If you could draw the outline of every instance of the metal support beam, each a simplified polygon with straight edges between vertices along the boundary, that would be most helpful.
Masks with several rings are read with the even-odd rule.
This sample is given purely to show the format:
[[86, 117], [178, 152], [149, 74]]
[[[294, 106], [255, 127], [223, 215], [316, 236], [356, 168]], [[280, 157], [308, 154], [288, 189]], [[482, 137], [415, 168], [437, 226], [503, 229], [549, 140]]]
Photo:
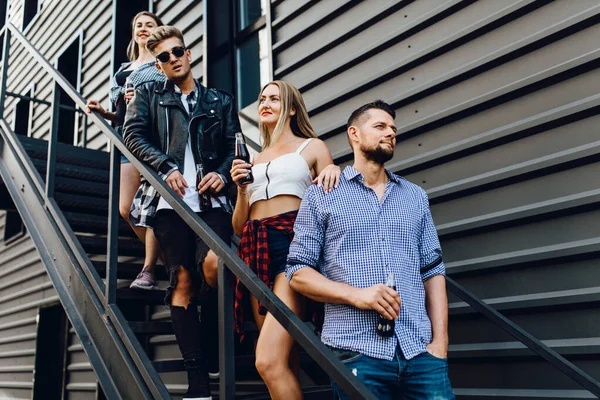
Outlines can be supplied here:
[[4, 119], [4, 113], [6, 93], [8, 72], [9, 64], [10, 42], [11, 38], [11, 31], [4, 28], [2, 31], [4, 35], [3, 49], [2, 70], [2, 74], [0, 84], [0, 118]]
[[107, 255], [106, 262], [106, 279], [105, 304], [116, 304], [116, 299], [117, 274], [118, 260], [118, 248], [119, 206], [120, 161], [121, 152], [111, 143], [110, 163], [108, 209]]
[[218, 266], [218, 298], [219, 348], [219, 394], [219, 398], [223, 400], [235, 400], [235, 363], [234, 322], [233, 317], [234, 313], [233, 300], [233, 276], [224, 264], [222, 259], [219, 257]]
[[490, 306], [479, 299], [469, 291], [451, 278], [446, 276], [447, 287], [449, 291], [471, 306], [474, 309], [493, 322], [509, 334], [524, 344], [533, 351], [583, 387], [588, 390], [596, 396], [600, 398], [600, 383], [588, 374], [567, 360], [559, 354], [541, 342], [519, 326], [507, 318]]
[[46, 172], [46, 198], [48, 199], [53, 198], [55, 186], [55, 177], [56, 155], [58, 138], [60, 105], [60, 89], [58, 85], [54, 83], [53, 94], [50, 137], [48, 143], [47, 169]]

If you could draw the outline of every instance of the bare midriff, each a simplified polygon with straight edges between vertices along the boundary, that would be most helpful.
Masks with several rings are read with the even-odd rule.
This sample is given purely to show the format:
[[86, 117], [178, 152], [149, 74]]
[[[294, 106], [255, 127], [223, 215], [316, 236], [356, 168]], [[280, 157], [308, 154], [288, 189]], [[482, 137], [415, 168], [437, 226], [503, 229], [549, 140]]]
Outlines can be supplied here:
[[301, 199], [292, 195], [279, 195], [267, 200], [259, 200], [251, 205], [249, 219], [260, 219], [300, 209]]

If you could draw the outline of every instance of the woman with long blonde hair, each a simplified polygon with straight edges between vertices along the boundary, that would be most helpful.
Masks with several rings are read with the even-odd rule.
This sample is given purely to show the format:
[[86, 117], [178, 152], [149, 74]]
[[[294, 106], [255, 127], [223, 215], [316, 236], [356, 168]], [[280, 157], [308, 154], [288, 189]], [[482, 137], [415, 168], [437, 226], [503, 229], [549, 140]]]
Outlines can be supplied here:
[[[127, 49], [127, 55], [130, 62], [123, 63], [112, 78], [109, 98], [113, 108], [114, 112], [104, 109], [98, 100], [88, 100], [86, 111], [90, 113], [95, 110], [104, 118], [111, 121], [114, 128], [121, 134], [124, 121], [127, 104], [134, 96], [134, 88], [148, 81], [165, 81], [166, 77], [155, 67], [156, 59], [146, 48], [146, 40], [156, 28], [164, 24], [157, 15], [147, 11], [142, 11], [135, 15], [131, 22], [132, 37]], [[157, 289], [154, 269], [160, 254], [160, 248], [152, 228], [148, 223], [138, 225], [138, 221], [131, 221], [130, 216], [130, 210], [136, 193], [140, 185], [141, 179], [140, 174], [124, 155], [121, 156], [119, 209], [121, 217], [129, 223], [136, 235], [145, 245], [145, 255], [144, 266], [136, 278], [131, 284], [131, 289], [146, 290]], [[126, 83], [131, 83], [130, 87], [126, 88]]]
[[[241, 160], [233, 160], [231, 175], [238, 188], [238, 197], [232, 220], [234, 232], [241, 237], [238, 254], [291, 310], [302, 318], [305, 310], [304, 298], [291, 289], [284, 274], [289, 246], [293, 237], [293, 224], [305, 191], [313, 183], [318, 183], [326, 191], [330, 191], [339, 184], [340, 168], [334, 165], [331, 155], [325, 143], [317, 139], [300, 92], [292, 85], [283, 81], [273, 81], [263, 87], [258, 98], [259, 127], [262, 141], [262, 150], [249, 165]], [[271, 314], [267, 313], [256, 299], [251, 298], [252, 312], [260, 332], [256, 348], [256, 368], [265, 382], [273, 399], [301, 399], [302, 393], [297, 377], [297, 366], [292, 350], [294, 343], [293, 339]], [[245, 290], [238, 280], [236, 287], [236, 331], [242, 334]], [[255, 182], [242, 185], [241, 180], [252, 170]]]

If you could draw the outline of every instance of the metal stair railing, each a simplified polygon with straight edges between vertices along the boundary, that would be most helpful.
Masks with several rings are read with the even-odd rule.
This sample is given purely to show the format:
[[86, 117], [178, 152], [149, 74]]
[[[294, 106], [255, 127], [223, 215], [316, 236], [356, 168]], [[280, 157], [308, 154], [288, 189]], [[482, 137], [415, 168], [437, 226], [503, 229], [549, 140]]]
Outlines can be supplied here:
[[530, 349], [570, 378], [600, 399], [600, 383], [591, 376], [534, 337], [522, 328], [478, 298], [465, 288], [449, 277], [446, 277], [447, 286], [449, 291], [473, 308]]
[[[108, 310], [104, 295], [105, 286], [67, 222], [53, 197], [57, 128], [56, 119], [59, 101], [53, 104], [51, 141], [48, 147], [47, 179], [45, 184], [15, 133], [10, 128], [4, 119], [0, 119], [0, 174], [21, 216], [46, 268], [49, 277], [92, 365], [107, 398], [122, 399], [152, 398], [163, 399], [171, 397], [125, 320], [107, 317]], [[10, 27], [5, 27], [3, 31], [5, 40], [2, 79], [0, 83], [0, 116], [3, 116], [11, 33]], [[138, 362], [151, 367], [146, 369], [135, 368]], [[119, 331], [125, 331], [131, 340], [124, 340]], [[55, 101], [59, 91], [55, 88]]]
[[[95, 112], [88, 117], [111, 142], [109, 194], [109, 218], [106, 284], [102, 282], [69, 227], [53, 198], [58, 130], [57, 118], [60, 101], [60, 92], [58, 86], [75, 102], [76, 107], [85, 108], [86, 101], [71, 85], [12, 24], [8, 23], [4, 29], [4, 55], [0, 88], [0, 116], [3, 116], [11, 36], [15, 38], [42, 67], [55, 83], [52, 106], [52, 126], [48, 149], [48, 159], [45, 188], [31, 165], [25, 165], [22, 179], [29, 179], [32, 187], [37, 189], [37, 200], [44, 205], [46, 213], [54, 218], [56, 234], [62, 235], [63, 245], [70, 250], [75, 249], [69, 257], [80, 266], [79, 278], [84, 285], [79, 288], [95, 299], [95, 306], [104, 320], [105, 327], [87, 326], [83, 322], [75, 327], [78, 334], [85, 334], [84, 330], [111, 329], [111, 340], [120, 344], [120, 355], [126, 362], [128, 371], [115, 371], [111, 377], [103, 364], [102, 355], [96, 350], [98, 357], [90, 357], [100, 382], [109, 398], [121, 398], [117, 391], [122, 388], [111, 380], [116, 376], [126, 372], [139, 379], [133, 381], [157, 398], [169, 398], [168, 394], [158, 375], [139, 344], [116, 303], [116, 275], [118, 248], [118, 202], [120, 154], [124, 154], [199, 237], [212, 249], [219, 258], [218, 267], [219, 286], [218, 295], [220, 349], [220, 398], [233, 400], [235, 396], [235, 366], [233, 316], [233, 276], [237, 277], [305, 350], [352, 399], [375, 399], [364, 384], [355, 377], [299, 318], [246, 266], [233, 250], [217, 237], [203, 220], [190, 210], [182, 200], [176, 197], [155, 171], [135, 158], [124, 144], [120, 136]], [[25, 164], [27, 158], [15, 135], [0, 118], [3, 139], [10, 144], [12, 152]], [[72, 290], [65, 291], [57, 279], [57, 291], [61, 288], [61, 300], [70, 318], [78, 312], [67, 306], [76, 299]], [[28, 219], [26, 224], [29, 231], [35, 236], [37, 219]], [[49, 251], [42, 255], [51, 265], [53, 253]], [[17, 190], [12, 190], [11, 196], [22, 197]], [[2, 175], [2, 179], [11, 179], [6, 171]], [[93, 351], [94, 343], [90, 343], [86, 350]], [[17, 202], [25, 210], [20, 198]]]

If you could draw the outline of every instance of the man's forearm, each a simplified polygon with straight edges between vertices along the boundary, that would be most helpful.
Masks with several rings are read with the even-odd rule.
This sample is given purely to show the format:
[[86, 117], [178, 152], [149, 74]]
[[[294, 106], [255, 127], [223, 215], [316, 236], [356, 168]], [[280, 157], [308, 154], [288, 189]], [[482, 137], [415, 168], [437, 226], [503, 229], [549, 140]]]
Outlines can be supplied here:
[[442, 275], [437, 275], [424, 282], [425, 295], [427, 311], [429, 317], [432, 325], [433, 341], [447, 346], [448, 342], [448, 302], [447, 298], [445, 277]]
[[290, 287], [299, 293], [313, 300], [324, 303], [343, 304], [353, 304], [353, 295], [356, 289], [352, 286], [343, 283], [331, 281], [317, 271], [310, 267], [305, 267], [295, 272], [290, 282]]

